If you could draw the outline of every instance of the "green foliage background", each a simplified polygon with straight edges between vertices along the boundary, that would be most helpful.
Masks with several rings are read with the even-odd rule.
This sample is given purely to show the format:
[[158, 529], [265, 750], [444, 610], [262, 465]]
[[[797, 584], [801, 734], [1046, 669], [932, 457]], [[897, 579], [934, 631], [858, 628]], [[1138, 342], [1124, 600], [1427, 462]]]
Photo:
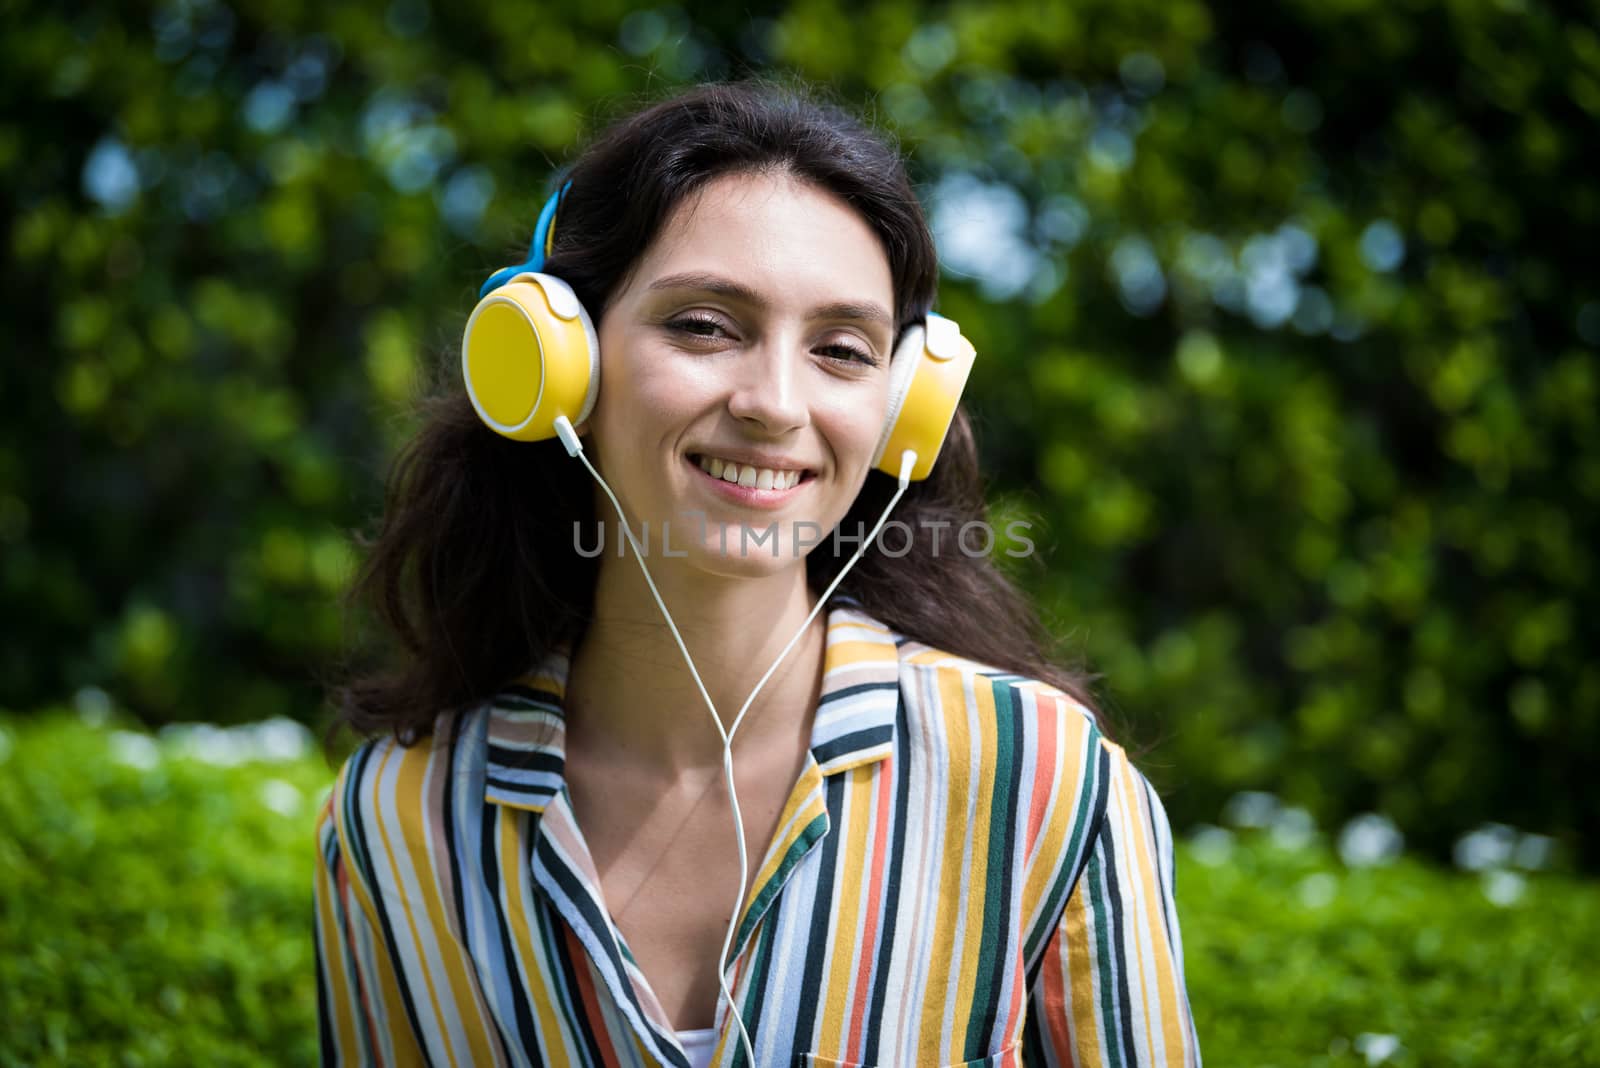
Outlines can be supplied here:
[[479, 281], [524, 242], [552, 170], [605, 118], [684, 82], [756, 69], [794, 72], [829, 87], [903, 139], [939, 227], [947, 268], [942, 300], [982, 353], [969, 394], [1001, 512], [1035, 519], [1040, 556], [1024, 577], [1104, 679], [1108, 704], [1163, 739], [1146, 760], [1180, 826], [1207, 818], [1240, 787], [1272, 789], [1329, 823], [1375, 808], [1433, 851], [1487, 818], [1559, 835], [1591, 864], [1599, 857], [1600, 686], [1593, 551], [1600, 495], [1600, 299], [1594, 263], [1600, 190], [1581, 161], [1600, 118], [1600, 7], [1465, 3], [959, 0], [927, 7], [894, 0], [633, 10], [619, 2], [318, 4], [257, 0], [65, 5], [6, 0], [0, 83], [0, 222], [5, 246], [0, 441], [0, 704], [14, 715], [102, 689], [146, 722], [321, 717], [317, 676], [338, 650], [343, 622], [337, 600], [415, 387], [455, 343]]

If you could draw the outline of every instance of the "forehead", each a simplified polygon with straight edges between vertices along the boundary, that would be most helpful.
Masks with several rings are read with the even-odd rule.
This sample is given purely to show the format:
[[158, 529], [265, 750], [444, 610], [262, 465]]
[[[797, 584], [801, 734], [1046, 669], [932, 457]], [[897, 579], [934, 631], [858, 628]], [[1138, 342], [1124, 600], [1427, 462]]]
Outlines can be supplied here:
[[881, 242], [863, 218], [836, 195], [786, 174], [735, 174], [716, 178], [677, 206], [638, 265], [629, 288], [645, 290], [655, 278], [687, 271], [726, 275], [760, 291], [774, 303], [876, 299], [887, 308], [893, 308], [892, 272]]

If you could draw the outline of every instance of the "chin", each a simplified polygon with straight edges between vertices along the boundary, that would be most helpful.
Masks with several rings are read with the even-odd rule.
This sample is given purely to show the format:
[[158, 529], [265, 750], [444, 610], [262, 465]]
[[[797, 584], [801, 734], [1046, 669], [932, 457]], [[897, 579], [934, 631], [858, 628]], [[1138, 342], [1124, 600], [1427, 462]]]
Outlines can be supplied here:
[[804, 571], [806, 558], [812, 547], [798, 551], [791, 542], [787, 524], [781, 524], [777, 542], [770, 538], [758, 544], [748, 540], [741, 548], [738, 525], [729, 524], [719, 530], [726, 532], [725, 550], [718, 527], [710, 527], [703, 542], [685, 548], [688, 555], [684, 561], [703, 571], [729, 578], [767, 578], [793, 568]]

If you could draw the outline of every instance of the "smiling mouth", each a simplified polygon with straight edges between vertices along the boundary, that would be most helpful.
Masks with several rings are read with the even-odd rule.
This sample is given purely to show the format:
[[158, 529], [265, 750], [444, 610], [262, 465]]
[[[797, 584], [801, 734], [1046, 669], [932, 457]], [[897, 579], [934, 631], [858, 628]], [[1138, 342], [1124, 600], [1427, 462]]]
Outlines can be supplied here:
[[765, 468], [723, 460], [717, 457], [690, 453], [687, 458], [710, 477], [749, 489], [770, 490], [787, 490], [814, 477], [814, 472], [808, 469]]

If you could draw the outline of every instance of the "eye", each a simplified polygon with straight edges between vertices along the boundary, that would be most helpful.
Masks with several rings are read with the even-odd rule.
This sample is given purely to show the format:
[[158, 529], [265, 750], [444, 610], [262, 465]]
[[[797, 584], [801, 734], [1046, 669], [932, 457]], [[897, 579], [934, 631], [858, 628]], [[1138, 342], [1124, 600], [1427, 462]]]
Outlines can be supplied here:
[[665, 325], [670, 330], [700, 339], [710, 339], [718, 336], [718, 332], [727, 333], [725, 326], [719, 319], [705, 314], [691, 313], [668, 321]]
[[839, 342], [833, 342], [819, 347], [817, 351], [823, 352], [833, 358], [848, 362], [855, 362], [870, 367], [877, 367], [880, 361], [872, 352], [862, 346]]

